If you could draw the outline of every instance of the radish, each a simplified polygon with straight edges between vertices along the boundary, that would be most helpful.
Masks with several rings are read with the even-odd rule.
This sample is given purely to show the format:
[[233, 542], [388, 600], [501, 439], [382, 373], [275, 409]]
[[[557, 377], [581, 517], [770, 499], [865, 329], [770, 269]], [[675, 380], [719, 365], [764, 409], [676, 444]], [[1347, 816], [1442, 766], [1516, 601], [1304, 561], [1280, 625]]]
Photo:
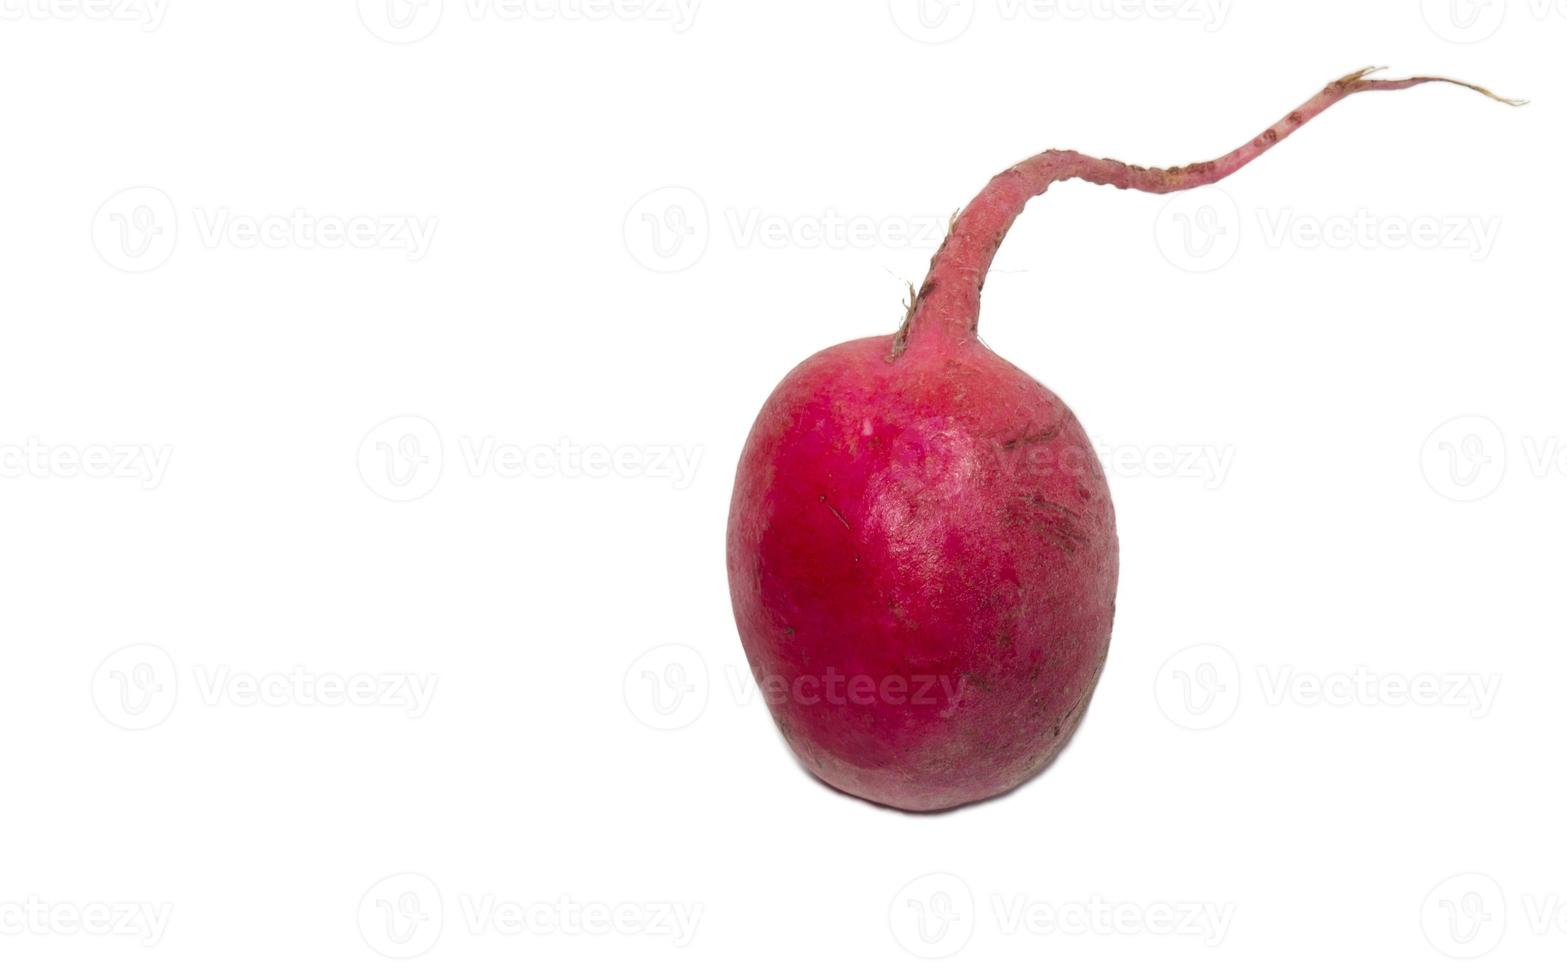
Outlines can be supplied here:
[[981, 290], [998, 247], [1029, 199], [1070, 178], [1161, 194], [1215, 183], [1243, 167], [1335, 103], [1353, 94], [1448, 81], [1496, 98], [1485, 89], [1444, 78], [1372, 79], [1369, 68], [1337, 80], [1248, 144], [1217, 160], [1162, 171], [1051, 149], [998, 174], [956, 218], [897, 332], [831, 347], [802, 362], [774, 390], [755, 421], [739, 463], [728, 525], [727, 564], [738, 631], [755, 677], [785, 740], [809, 772], [845, 793], [913, 812], [945, 809], [1005, 793], [1042, 771], [1070, 737], [1083, 716], [1106, 660], [1115, 608], [1119, 549], [1109, 489], [1093, 447], [1074, 414], [1053, 393], [982, 344], [976, 336]]

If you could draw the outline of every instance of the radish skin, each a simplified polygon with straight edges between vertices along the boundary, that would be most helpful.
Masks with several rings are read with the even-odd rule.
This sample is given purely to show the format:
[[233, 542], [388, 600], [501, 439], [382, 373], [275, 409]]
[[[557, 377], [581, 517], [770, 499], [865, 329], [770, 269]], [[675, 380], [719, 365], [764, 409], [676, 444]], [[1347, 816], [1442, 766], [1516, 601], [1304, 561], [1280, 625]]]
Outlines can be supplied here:
[[980, 291], [1001, 241], [1029, 199], [1070, 177], [1157, 194], [1212, 184], [1246, 165], [1336, 102], [1358, 92], [1398, 90], [1447, 79], [1373, 80], [1368, 69], [1339, 79], [1250, 143], [1215, 161], [1156, 171], [1067, 151], [1046, 151], [996, 176], [958, 217], [897, 333], [863, 338], [820, 351], [790, 372], [767, 399], [750, 431], [737, 471], [728, 524], [727, 565], [736, 625], [754, 676], [784, 739], [807, 771], [845, 793], [912, 812], [941, 810], [1004, 794], [1041, 772], [1066, 744], [1086, 712], [1107, 657], [1115, 611], [1119, 556], [1114, 509], [1095, 445], [1061, 398], [977, 340]]

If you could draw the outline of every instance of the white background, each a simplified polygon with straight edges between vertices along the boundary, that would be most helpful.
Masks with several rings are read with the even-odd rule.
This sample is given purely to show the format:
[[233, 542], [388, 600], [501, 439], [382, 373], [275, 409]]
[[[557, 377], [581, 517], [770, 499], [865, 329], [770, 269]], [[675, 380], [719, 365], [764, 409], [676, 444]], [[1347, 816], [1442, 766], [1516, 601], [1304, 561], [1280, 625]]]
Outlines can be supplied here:
[[[7, 138], [0, 259], [5, 281], [0, 377], [0, 588], [5, 616], [0, 722], [8, 748], [0, 881], [0, 972], [17, 977], [732, 975], [1252, 976], [1406, 971], [1427, 977], [1540, 974], [1567, 959], [1567, 869], [1560, 770], [1567, 425], [1561, 300], [1564, 10], [1537, 0], [1055, 5], [886, 3], [705, 1], [699, 7], [427, 4], [114, 0], [120, 17], [64, 0], [2, 0], [0, 51]], [[1107, 454], [1124, 556], [1115, 639], [1092, 712], [1059, 763], [1008, 798], [935, 817], [907, 816], [828, 791], [791, 761], [750, 681], [729, 611], [722, 542], [733, 466], [756, 408], [792, 364], [827, 344], [893, 330], [949, 216], [996, 170], [1051, 145], [1163, 166], [1216, 156], [1249, 139], [1337, 75], [1371, 63], [1464, 76], [1535, 102], [1515, 111], [1452, 87], [1355, 97], [1210, 194], [1170, 200], [1075, 184], [1055, 188], [1019, 221], [986, 291], [985, 339], [1067, 399]]]

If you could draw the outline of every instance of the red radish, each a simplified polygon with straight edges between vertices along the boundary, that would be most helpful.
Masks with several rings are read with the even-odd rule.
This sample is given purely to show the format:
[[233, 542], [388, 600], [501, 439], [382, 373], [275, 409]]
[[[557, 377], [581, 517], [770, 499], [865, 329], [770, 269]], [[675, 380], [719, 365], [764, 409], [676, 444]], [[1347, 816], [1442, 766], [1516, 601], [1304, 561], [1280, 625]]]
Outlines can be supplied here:
[[1075, 416], [1054, 394], [980, 343], [976, 333], [981, 289], [997, 249], [1027, 201], [1060, 180], [1073, 178], [1161, 194], [1214, 183], [1244, 166], [1336, 102], [1357, 92], [1405, 89], [1428, 82], [1465, 83], [1439, 78], [1373, 80], [1368, 69], [1337, 80], [1253, 141], [1218, 160], [1160, 171], [1052, 149], [998, 174], [956, 219], [896, 334], [855, 340], [820, 352], [794, 369], [772, 393], [754, 424], [739, 464], [728, 526], [728, 571], [737, 626], [754, 674], [786, 741], [809, 771], [841, 791], [909, 811], [942, 810], [1004, 793], [1042, 771], [1069, 738], [1084, 713], [1106, 659], [1115, 607], [1119, 554], [1111, 499], [1095, 450]]

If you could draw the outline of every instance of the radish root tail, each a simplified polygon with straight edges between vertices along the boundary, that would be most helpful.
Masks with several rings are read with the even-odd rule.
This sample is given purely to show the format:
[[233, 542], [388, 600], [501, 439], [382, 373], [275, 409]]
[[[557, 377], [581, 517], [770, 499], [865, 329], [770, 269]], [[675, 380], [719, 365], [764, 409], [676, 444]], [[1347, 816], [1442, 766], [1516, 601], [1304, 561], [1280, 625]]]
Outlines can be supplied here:
[[1524, 105], [1525, 101], [1502, 98], [1484, 87], [1445, 77], [1425, 76], [1402, 79], [1377, 79], [1369, 76], [1384, 69], [1371, 67], [1336, 80], [1249, 143], [1218, 159], [1167, 169], [1152, 169], [1068, 151], [1049, 150], [1023, 161], [993, 178], [974, 200], [953, 219], [948, 236], [933, 259], [925, 281], [910, 303], [893, 345], [893, 360], [923, 334], [964, 338], [976, 336], [981, 292], [992, 261], [1012, 224], [1030, 199], [1043, 193], [1056, 181], [1075, 179], [1159, 195], [1213, 184], [1241, 169], [1334, 104], [1351, 95], [1371, 91], [1395, 91], [1435, 82], [1459, 86], [1509, 105]]

